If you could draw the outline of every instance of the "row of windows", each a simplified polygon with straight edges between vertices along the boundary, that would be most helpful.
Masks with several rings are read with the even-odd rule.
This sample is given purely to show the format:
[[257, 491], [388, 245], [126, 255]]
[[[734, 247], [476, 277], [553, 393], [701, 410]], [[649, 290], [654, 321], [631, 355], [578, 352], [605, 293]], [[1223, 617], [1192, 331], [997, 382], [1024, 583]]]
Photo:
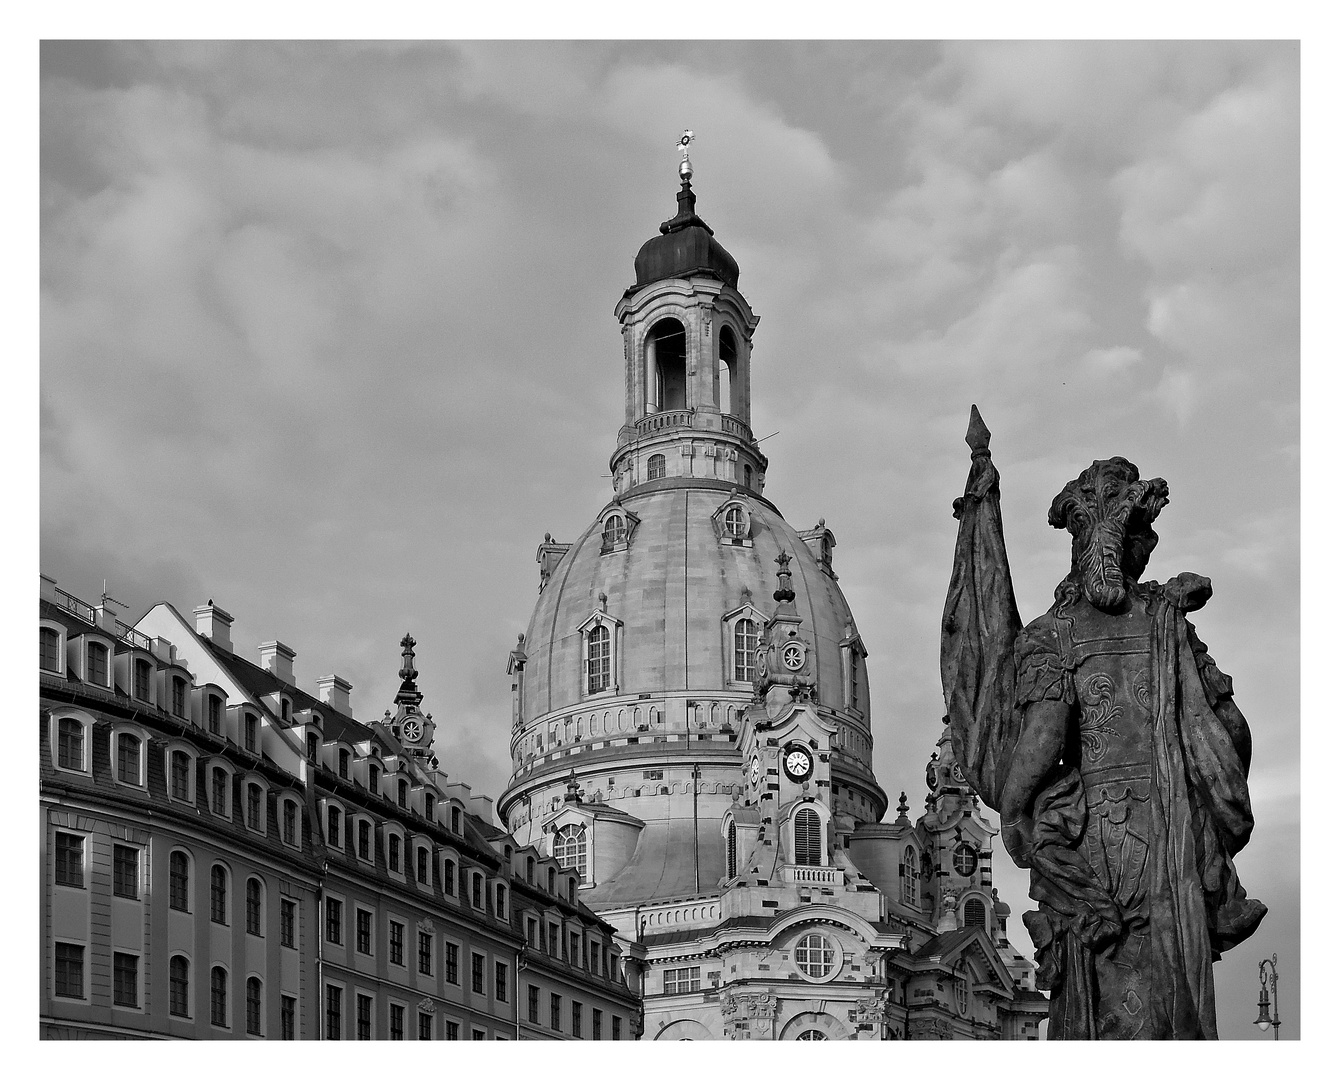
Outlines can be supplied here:
[[[324, 1038], [330, 1041], [338, 1041], [346, 1037], [344, 1023], [346, 992], [344, 987], [333, 984], [326, 984], [324, 1000]], [[374, 999], [373, 995], [354, 990], [354, 1038], [359, 1041], [373, 1040], [373, 1021]], [[386, 1037], [393, 1042], [406, 1040], [408, 1006], [403, 1003], [391, 1001], [387, 1008]], [[416, 1008], [415, 1015], [414, 1037], [421, 1042], [434, 1040], [435, 1012]], [[442, 1038], [448, 1041], [457, 1041], [461, 1037], [459, 1021], [443, 1018]], [[471, 1027], [471, 1041], [486, 1041], [487, 1033], [483, 1028]], [[505, 1038], [498, 1034], [497, 1039]]]
[[[530, 1023], [537, 1026], [541, 1025], [541, 988], [530, 983], [527, 988], [527, 1018]], [[564, 1018], [563, 997], [552, 992], [549, 996], [549, 1027], [555, 1031], [562, 1031]], [[583, 1002], [573, 1000], [569, 1004], [570, 1032], [574, 1037], [583, 1038]], [[604, 1014], [602, 1009], [592, 1008], [590, 1012], [590, 1040], [604, 1039]], [[612, 1040], [622, 1040], [622, 1016], [611, 1015], [610, 1036]]]
[[[85, 945], [58, 941], [55, 945], [54, 994], [58, 997], [81, 1000], [87, 999]], [[112, 999], [114, 1007], [140, 1009], [142, 996], [140, 955], [114, 950], [112, 969]], [[169, 960], [169, 1012], [174, 1017], [190, 1019], [192, 1015], [190, 959], [176, 953]], [[227, 1028], [231, 1026], [228, 1010], [229, 974], [225, 967], [215, 965], [210, 971], [210, 1021], [213, 1026]], [[260, 977], [250, 976], [245, 981], [245, 1027], [248, 1035], [263, 1036], [264, 986]], [[281, 999], [281, 1039], [291, 1040], [296, 1037], [296, 997], [284, 994]]]
[[[651, 481], [664, 478], [666, 474], [666, 460], [664, 455], [657, 453], [649, 456], [646, 463], [646, 480]], [[746, 463], [743, 467], [744, 481], [744, 488], [753, 489], [753, 468]], [[607, 534], [605, 538], [607, 543], [611, 542]], [[731, 535], [744, 536], [743, 532]]]

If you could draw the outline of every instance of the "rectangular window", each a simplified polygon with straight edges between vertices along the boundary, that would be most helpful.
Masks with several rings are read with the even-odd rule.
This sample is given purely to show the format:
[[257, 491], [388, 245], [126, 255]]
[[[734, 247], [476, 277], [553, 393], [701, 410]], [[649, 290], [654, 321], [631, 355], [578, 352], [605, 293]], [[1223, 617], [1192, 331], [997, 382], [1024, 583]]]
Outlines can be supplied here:
[[104, 645], [94, 643], [89, 645], [87, 652], [87, 662], [89, 681], [98, 686], [105, 687], [109, 686], [108, 671], [108, 651]]
[[611, 1021], [611, 1036], [612, 1040], [617, 1041], [621, 1039], [622, 1018], [618, 1016], [612, 1016]]
[[432, 975], [433, 934], [421, 931], [418, 934], [418, 970], [421, 975]]
[[245, 716], [244, 727], [244, 747], [248, 752], [257, 753], [259, 722], [255, 716], [249, 714]]
[[61, 669], [60, 660], [60, 635], [58, 631], [47, 627], [41, 627], [39, 631], [40, 643], [40, 665], [43, 670], [59, 673]]
[[133, 691], [135, 698], [144, 701], [148, 701], [150, 697], [151, 665], [145, 660], [136, 660], [134, 664], [134, 674]]
[[403, 923], [392, 920], [389, 924], [389, 962], [400, 966], [404, 966], [404, 934], [405, 928]]
[[247, 803], [247, 826], [254, 831], [261, 831], [261, 813], [263, 792], [259, 785], [252, 784], [248, 786]]
[[538, 948], [538, 921], [532, 918], [527, 918], [527, 939], [528, 943], [531, 948]]
[[404, 1025], [405, 1011], [404, 1006], [392, 1003], [389, 1008], [389, 1038], [394, 1041], [404, 1041]]
[[695, 992], [701, 990], [701, 968], [697, 966], [667, 969], [663, 972], [663, 994], [675, 994]]
[[452, 1021], [446, 1021], [444, 1037], [447, 1041], [459, 1041], [459, 1023]]
[[55, 835], [55, 847], [56, 855], [55, 878], [56, 884], [83, 889], [84, 885], [83, 853], [84, 847], [84, 837], [58, 831]]
[[485, 959], [483, 955], [476, 953], [471, 954], [471, 984], [472, 992], [481, 995], [485, 993], [484, 980], [484, 971]]
[[459, 984], [459, 955], [458, 946], [448, 941], [445, 946], [445, 976], [446, 982], [455, 985]]
[[281, 1041], [294, 1041], [296, 1037], [296, 997], [285, 995], [281, 997]]
[[342, 944], [342, 903], [339, 899], [328, 898], [326, 904], [326, 931], [327, 941], [332, 944], [338, 945]]
[[498, 1002], [507, 1002], [508, 978], [508, 969], [506, 963], [495, 961], [495, 983], [494, 996]]
[[138, 956], [128, 953], [114, 952], [113, 984], [113, 1003], [117, 1006], [138, 1008]]
[[431, 1041], [432, 1037], [432, 1022], [433, 1018], [431, 1013], [420, 1012], [418, 1015], [418, 1039], [421, 1041]]
[[357, 908], [356, 915], [356, 947], [358, 952], [367, 955], [372, 955], [372, 912]]
[[286, 844], [296, 847], [297, 841], [297, 804], [291, 801], [286, 801], [283, 805], [283, 839]]
[[113, 855], [113, 895], [135, 900], [139, 899], [139, 852], [137, 848], [115, 843]]
[[540, 988], [534, 985], [528, 985], [527, 999], [528, 1011], [528, 1019], [530, 1023], [538, 1025], [540, 1021], [539, 1015], [540, 1011]]
[[186, 684], [184, 680], [178, 677], [172, 680], [172, 713], [177, 716], [185, 716], [186, 710]]
[[552, 924], [548, 926], [548, 951], [551, 956], [558, 959], [560, 955], [559, 932], [559, 927]]
[[281, 903], [280, 912], [280, 942], [282, 947], [296, 948], [297, 901], [283, 899]]
[[572, 1001], [571, 1026], [571, 1032], [574, 1037], [580, 1038], [582, 1034], [582, 1004], [577, 1001]]
[[339, 1041], [341, 1036], [342, 988], [328, 984], [326, 988], [326, 1027], [325, 1038], [329, 1041]]
[[209, 732], [214, 735], [220, 735], [222, 730], [222, 699], [211, 695], [208, 699], [207, 720]]
[[472, 876], [472, 903], [475, 908], [482, 909], [483, 905], [482, 888], [482, 879], [481, 875], [476, 874]]
[[426, 885], [430, 883], [429, 864], [429, 852], [427, 848], [421, 847], [416, 849], [416, 874], [418, 882]]
[[603, 1015], [601, 1010], [593, 1008], [591, 1012], [591, 1040], [600, 1040], [602, 1037], [602, 1023]]
[[472, 1028], [471, 1035], [471, 1041], [486, 1041], [486, 1033], [484, 1030]]
[[190, 786], [191, 760], [189, 755], [183, 751], [178, 750], [171, 753], [171, 794], [174, 799], [185, 801], [189, 800]]
[[55, 996], [84, 999], [84, 953], [85, 949], [83, 945], [59, 942], [55, 944]]
[[135, 785], [140, 784], [140, 753], [141, 747], [140, 740], [135, 736], [123, 733], [118, 736], [117, 742], [118, 780], [123, 783]]
[[562, 1000], [559, 994], [551, 994], [550, 1004], [551, 1008], [550, 1023], [551, 1029], [557, 1031], [561, 1030], [561, 1008]]
[[357, 827], [357, 845], [358, 857], [365, 861], [371, 861], [371, 823], [365, 820], [359, 820]]
[[229, 778], [226, 771], [216, 767], [211, 774], [211, 800], [213, 813], [220, 816], [227, 816], [227, 799]]
[[367, 1041], [371, 1040], [373, 998], [367, 995], [358, 994], [356, 1001], [356, 1039], [360, 1041]]
[[580, 962], [580, 936], [575, 932], [569, 932], [569, 939], [568, 962], [574, 966], [578, 966]]
[[60, 768], [84, 772], [84, 726], [80, 721], [72, 718], [61, 718], [58, 723], [58, 764]]

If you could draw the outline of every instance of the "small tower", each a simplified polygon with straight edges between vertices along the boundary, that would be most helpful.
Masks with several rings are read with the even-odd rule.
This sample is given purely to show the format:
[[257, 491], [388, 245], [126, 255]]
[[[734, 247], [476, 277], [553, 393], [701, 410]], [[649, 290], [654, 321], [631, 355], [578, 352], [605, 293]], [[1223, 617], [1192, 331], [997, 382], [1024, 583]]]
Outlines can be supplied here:
[[660, 234], [644, 243], [635, 260], [636, 280], [614, 309], [623, 329], [625, 361], [625, 418], [610, 465], [616, 496], [661, 478], [691, 476], [735, 482], [746, 491], [761, 492], [767, 463], [750, 428], [750, 362], [753, 332], [759, 321], [737, 288], [739, 267], [697, 212], [688, 149], [694, 133], [686, 130], [680, 141], [678, 212], [660, 225]]
[[401, 685], [394, 699], [396, 711], [389, 721], [393, 735], [400, 741], [407, 755], [420, 760], [428, 767], [435, 769], [439, 763], [433, 752], [433, 740], [435, 725], [430, 714], [422, 712], [419, 707], [423, 699], [416, 682], [418, 673], [415, 664], [415, 640], [408, 632], [401, 641], [402, 663], [399, 672]]

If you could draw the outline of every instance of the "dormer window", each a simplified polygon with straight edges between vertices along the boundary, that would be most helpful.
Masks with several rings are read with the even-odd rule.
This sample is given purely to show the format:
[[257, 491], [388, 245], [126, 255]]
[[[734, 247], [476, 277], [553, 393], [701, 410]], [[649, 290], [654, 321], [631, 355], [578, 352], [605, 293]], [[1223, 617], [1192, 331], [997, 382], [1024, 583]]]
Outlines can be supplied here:
[[286, 725], [290, 719], [290, 701], [286, 698], [281, 698], [281, 719]]
[[408, 795], [409, 785], [404, 779], [398, 780], [397, 791], [397, 803], [400, 808], [407, 808], [408, 804]]
[[349, 752], [345, 749], [341, 748], [338, 752], [337, 759], [337, 769], [339, 778], [345, 780], [349, 779], [349, 767], [350, 757]]
[[379, 794], [379, 784], [380, 772], [376, 765], [370, 764], [368, 767], [368, 790], [374, 794]]
[[217, 736], [222, 734], [223, 701], [218, 696], [210, 695], [207, 700], [207, 719], [208, 729], [210, 733]]
[[148, 660], [137, 658], [133, 665], [133, 695], [136, 699], [147, 702], [151, 700], [152, 666]]
[[306, 739], [307, 747], [307, 755], [311, 760], [315, 761], [318, 755], [320, 744], [320, 735], [316, 732], [309, 732]]
[[451, 816], [451, 831], [459, 834], [461, 830], [461, 811], [459, 807], [452, 807]]
[[282, 837], [285, 844], [292, 846], [298, 846], [298, 803], [289, 797], [283, 801], [282, 818]]
[[247, 713], [244, 717], [244, 747], [248, 752], [257, 753], [259, 742], [259, 719], [253, 714]]
[[171, 682], [171, 710], [174, 715], [184, 717], [186, 713], [187, 683], [185, 679], [179, 676], [173, 676]]
[[564, 826], [556, 833], [553, 846], [554, 856], [562, 868], [575, 870], [584, 881], [587, 877], [587, 830], [585, 825], [570, 824]]
[[746, 535], [748, 528], [748, 519], [742, 507], [732, 506], [727, 509], [724, 519], [724, 526], [727, 535], [737, 539]]
[[611, 514], [604, 523], [603, 536], [604, 545], [611, 547], [616, 544], [624, 541], [627, 532], [626, 523], [621, 514]]
[[601, 692], [609, 688], [611, 681], [611, 637], [609, 627], [598, 623], [587, 633], [586, 652], [586, 666], [587, 692], [592, 694]]
[[173, 799], [180, 801], [191, 801], [191, 783], [193, 771], [193, 761], [189, 752], [183, 749], [174, 749], [169, 753], [170, 794]]
[[664, 454], [653, 454], [648, 458], [647, 465], [647, 480], [649, 481], [664, 478], [666, 474], [666, 460]]
[[329, 806], [327, 810], [327, 845], [337, 848], [342, 848], [340, 829], [341, 821], [341, 812], [339, 807]]
[[141, 787], [142, 743], [140, 738], [133, 734], [122, 732], [116, 738], [117, 780], [122, 783]]
[[434, 818], [435, 802], [434, 796], [430, 793], [425, 793], [424, 798], [424, 815], [430, 820]]
[[215, 815], [226, 818], [231, 816], [228, 801], [230, 785], [230, 777], [228, 772], [220, 766], [214, 766], [211, 771], [210, 796], [210, 804], [211, 810]]
[[86, 647], [86, 667], [87, 681], [100, 687], [109, 687], [108, 649], [106, 645], [100, 642], [89, 642]]
[[372, 826], [370, 821], [361, 818], [357, 824], [357, 852], [358, 858], [364, 861], [371, 861], [371, 832]]
[[738, 495], [719, 506], [712, 516], [713, 525], [722, 545], [752, 547], [751, 531], [752, 519], [748, 507]]
[[85, 762], [86, 730], [83, 720], [72, 717], [61, 717], [57, 722], [57, 764], [60, 769], [83, 773], [87, 771]]
[[399, 834], [391, 833], [387, 837], [387, 862], [389, 871], [396, 874], [401, 874], [401, 856], [402, 842]]
[[735, 623], [734, 640], [734, 679], [738, 682], [752, 682], [755, 674], [755, 656], [758, 645], [758, 624], [751, 618], [741, 618]]

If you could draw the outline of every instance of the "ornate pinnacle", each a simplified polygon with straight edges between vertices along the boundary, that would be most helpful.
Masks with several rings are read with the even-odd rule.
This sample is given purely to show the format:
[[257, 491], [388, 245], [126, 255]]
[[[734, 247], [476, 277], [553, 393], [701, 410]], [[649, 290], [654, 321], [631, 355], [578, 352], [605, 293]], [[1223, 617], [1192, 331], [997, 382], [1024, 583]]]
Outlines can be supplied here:
[[788, 568], [792, 557], [783, 551], [778, 554], [775, 560], [779, 567], [777, 574], [778, 580], [778, 587], [774, 593], [774, 600], [780, 603], [788, 603], [794, 601], [795, 593], [791, 586], [791, 573]]
[[402, 653], [402, 663], [399, 674], [402, 680], [411, 680], [417, 677], [418, 673], [414, 665], [415, 656], [414, 649], [416, 642], [408, 632], [400, 642]]
[[566, 784], [566, 793], [564, 797], [564, 801], [570, 803], [580, 803], [582, 799], [579, 782], [577, 780], [575, 774], [575, 769], [570, 771]]
[[693, 174], [693, 168], [689, 158], [689, 144], [695, 140], [695, 134], [690, 130], [686, 128], [677, 143], [683, 156], [678, 171], [681, 180], [686, 184], [690, 181]]

